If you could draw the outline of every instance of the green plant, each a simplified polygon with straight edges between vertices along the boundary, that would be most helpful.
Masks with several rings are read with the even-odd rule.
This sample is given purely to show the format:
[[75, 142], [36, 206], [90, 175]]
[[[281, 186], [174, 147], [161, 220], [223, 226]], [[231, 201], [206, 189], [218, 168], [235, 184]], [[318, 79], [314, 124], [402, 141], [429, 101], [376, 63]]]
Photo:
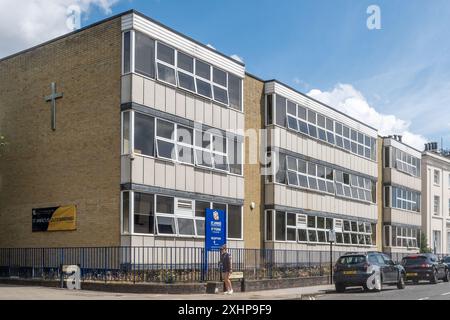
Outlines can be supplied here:
[[427, 242], [427, 237], [425, 233], [421, 232], [420, 241], [420, 253], [431, 253], [432, 251], [432, 249], [431, 248], [427, 246], [428, 240]]

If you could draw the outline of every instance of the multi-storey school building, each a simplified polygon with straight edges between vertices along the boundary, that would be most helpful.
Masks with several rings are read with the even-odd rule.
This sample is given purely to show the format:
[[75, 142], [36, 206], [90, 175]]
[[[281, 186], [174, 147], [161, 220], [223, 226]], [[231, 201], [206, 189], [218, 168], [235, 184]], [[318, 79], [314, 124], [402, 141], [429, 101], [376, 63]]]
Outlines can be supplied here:
[[425, 214], [422, 215], [422, 227], [427, 236], [428, 245], [435, 253], [448, 253], [450, 249], [450, 156], [441, 152], [437, 147], [437, 143], [428, 143], [422, 156], [422, 190], [423, 194], [422, 209]]
[[265, 112], [265, 127], [267, 131], [267, 144], [272, 172], [265, 180], [264, 214], [265, 226], [265, 246], [269, 248], [282, 249], [305, 249], [326, 250], [330, 228], [336, 230], [336, 245], [343, 250], [353, 250], [376, 249], [376, 234], [378, 217], [376, 188], [378, 174], [377, 131], [372, 128], [298, 92], [277, 81], [273, 80], [265, 82], [264, 90]]
[[[420, 223], [420, 153], [391, 138], [380, 139], [375, 129], [303, 94], [276, 80], [265, 81], [246, 72], [244, 64], [163, 25], [135, 11], [129, 11], [0, 60], [0, 132], [8, 138], [8, 147], [0, 158], [0, 247], [130, 246], [135, 247], [204, 247], [205, 208], [224, 209], [227, 216], [227, 237], [230, 247], [314, 250], [328, 250], [329, 230], [335, 229], [337, 250], [348, 251], [415, 248]], [[61, 215], [59, 223], [70, 220], [69, 227], [60, 224], [44, 226], [39, 214], [56, 211]]]
[[383, 247], [386, 252], [418, 252], [420, 241], [420, 235], [422, 223], [421, 192], [422, 187], [421, 174], [421, 152], [407, 145], [402, 142], [402, 137], [397, 135], [383, 138], [383, 238]]

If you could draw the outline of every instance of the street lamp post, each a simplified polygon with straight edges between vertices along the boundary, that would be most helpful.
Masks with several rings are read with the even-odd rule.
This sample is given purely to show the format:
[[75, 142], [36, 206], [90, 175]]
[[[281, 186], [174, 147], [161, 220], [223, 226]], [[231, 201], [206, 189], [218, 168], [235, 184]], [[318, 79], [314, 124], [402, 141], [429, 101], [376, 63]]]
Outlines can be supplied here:
[[330, 244], [330, 284], [333, 284], [333, 242], [337, 241], [336, 240], [336, 234], [334, 229], [330, 229], [329, 231], [329, 235], [328, 240]]

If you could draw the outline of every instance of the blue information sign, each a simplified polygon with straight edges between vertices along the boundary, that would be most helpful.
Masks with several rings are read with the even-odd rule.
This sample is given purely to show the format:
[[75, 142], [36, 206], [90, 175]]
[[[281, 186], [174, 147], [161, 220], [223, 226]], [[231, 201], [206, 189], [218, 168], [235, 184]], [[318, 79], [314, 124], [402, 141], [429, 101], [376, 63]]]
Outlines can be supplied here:
[[221, 210], [211, 209], [207, 208], [205, 214], [205, 247], [207, 251], [212, 250], [218, 250], [222, 245], [226, 243], [226, 216], [225, 211]]

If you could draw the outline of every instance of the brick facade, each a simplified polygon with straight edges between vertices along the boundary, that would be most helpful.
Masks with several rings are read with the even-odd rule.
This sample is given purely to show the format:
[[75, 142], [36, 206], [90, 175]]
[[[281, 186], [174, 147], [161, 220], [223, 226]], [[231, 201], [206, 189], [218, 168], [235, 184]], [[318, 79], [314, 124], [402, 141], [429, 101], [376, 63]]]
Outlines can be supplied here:
[[[0, 104], [0, 132], [7, 138], [9, 145], [0, 161], [0, 247], [102, 246], [120, 245], [120, 114], [121, 38], [120, 16], [118, 17], [0, 61], [0, 88], [2, 88]], [[32, 233], [32, 208], [36, 208], [71, 204], [76, 204], [78, 212], [77, 231]], [[58, 92], [63, 92], [65, 96], [57, 101], [57, 131], [51, 131], [51, 104], [44, 101], [44, 96], [50, 95], [50, 82], [56, 82]]]

